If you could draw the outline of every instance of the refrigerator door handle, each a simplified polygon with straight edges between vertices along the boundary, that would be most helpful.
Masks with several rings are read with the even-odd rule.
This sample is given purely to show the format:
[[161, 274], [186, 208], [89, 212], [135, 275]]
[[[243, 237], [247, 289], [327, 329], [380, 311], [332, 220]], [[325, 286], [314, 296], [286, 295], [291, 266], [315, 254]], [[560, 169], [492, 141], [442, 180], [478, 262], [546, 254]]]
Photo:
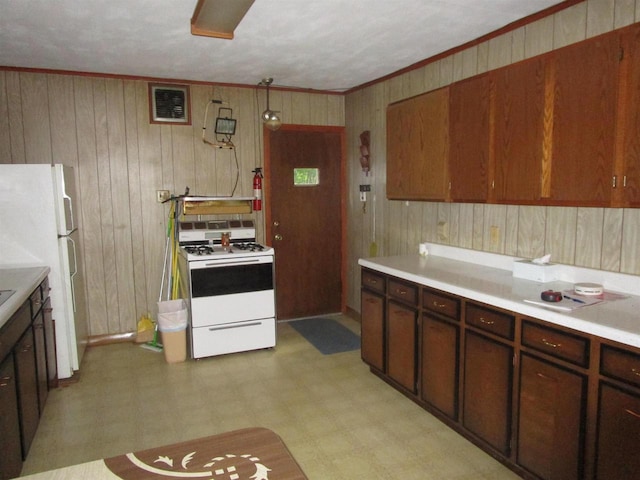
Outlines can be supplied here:
[[63, 200], [67, 206], [66, 211], [69, 215], [69, 224], [66, 225], [68, 235], [76, 229], [74, 216], [72, 199], [68, 196], [64, 194]]
[[74, 241], [71, 237], [67, 236], [66, 239], [70, 242], [71, 246], [71, 252], [73, 255], [73, 267], [70, 273], [71, 288], [71, 292], [73, 307], [73, 311], [77, 313], [76, 304], [76, 300], [74, 278], [77, 273], [77, 261], [76, 246]]

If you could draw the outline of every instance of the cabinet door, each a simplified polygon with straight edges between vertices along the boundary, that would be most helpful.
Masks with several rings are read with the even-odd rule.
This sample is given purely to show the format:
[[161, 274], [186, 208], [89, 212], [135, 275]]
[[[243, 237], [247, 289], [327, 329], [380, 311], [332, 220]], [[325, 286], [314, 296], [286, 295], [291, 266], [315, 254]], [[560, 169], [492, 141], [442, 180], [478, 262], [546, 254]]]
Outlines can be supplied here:
[[45, 338], [46, 348], [48, 384], [49, 388], [56, 388], [58, 385], [57, 358], [55, 324], [52, 314], [52, 310], [49, 297], [44, 302], [43, 309]]
[[585, 418], [585, 377], [523, 354], [521, 359], [519, 405], [518, 449], [517, 463], [542, 478], [550, 480], [568, 480], [582, 478], [583, 443], [583, 426]]
[[0, 365], [0, 479], [4, 480], [16, 477], [20, 474], [22, 467], [22, 455], [21, 451], [19, 418], [13, 356], [9, 355]]
[[384, 298], [366, 290], [362, 290], [361, 295], [361, 356], [363, 361], [373, 367], [384, 372], [384, 317], [385, 303]]
[[612, 198], [613, 167], [618, 73], [620, 52], [617, 34], [606, 34], [554, 51], [552, 55], [555, 83], [554, 93], [552, 151], [550, 183], [550, 197], [554, 205], [609, 206]]
[[388, 376], [410, 391], [416, 394], [416, 337], [417, 313], [415, 309], [403, 305], [396, 302], [390, 301], [388, 305], [387, 326], [387, 372]]
[[597, 441], [596, 479], [604, 480], [612, 479], [619, 480], [636, 480], [640, 471], [640, 426], [640, 396], [634, 395], [615, 388], [602, 382], [600, 387], [599, 418]]
[[37, 384], [39, 412], [42, 414], [48, 394], [48, 378], [47, 367], [46, 344], [44, 328], [43, 313], [41, 309], [34, 320], [32, 325], [34, 340], [36, 366]]
[[545, 57], [537, 57], [530, 60], [523, 61], [491, 72], [491, 79], [495, 93], [493, 115], [495, 119], [495, 125], [493, 142], [494, 148], [495, 169], [492, 195], [496, 202], [503, 203], [532, 204], [539, 202], [542, 196], [542, 176], [544, 132], [545, 86]]
[[450, 85], [450, 156], [449, 165], [451, 190], [450, 195], [452, 201], [467, 202], [485, 202], [488, 196], [489, 138], [490, 133], [489, 126], [489, 76], [484, 74]]
[[37, 385], [35, 350], [33, 333], [30, 327], [24, 334], [16, 345], [14, 352], [15, 367], [17, 379], [18, 400], [20, 412], [20, 422], [23, 460], [26, 457], [38, 426], [39, 418], [38, 392]]
[[387, 197], [391, 199], [443, 200], [447, 197], [448, 175], [447, 165], [448, 155], [448, 88], [443, 88], [390, 105], [387, 111]]
[[512, 389], [512, 368], [513, 348], [467, 330], [465, 340], [463, 424], [467, 429], [485, 441], [505, 456], [509, 456], [511, 431]]
[[452, 419], [457, 421], [458, 399], [458, 363], [459, 341], [459, 327], [449, 323], [423, 314], [422, 325], [421, 378], [421, 395], [424, 400]]
[[618, 175], [617, 189], [622, 188], [623, 198], [619, 203], [625, 206], [640, 207], [640, 25], [636, 24], [630, 27], [623, 33], [622, 42], [624, 53], [621, 64], [622, 72], [621, 80], [623, 87], [620, 94], [619, 109], [619, 124], [622, 131], [619, 136], [622, 140], [622, 167]]

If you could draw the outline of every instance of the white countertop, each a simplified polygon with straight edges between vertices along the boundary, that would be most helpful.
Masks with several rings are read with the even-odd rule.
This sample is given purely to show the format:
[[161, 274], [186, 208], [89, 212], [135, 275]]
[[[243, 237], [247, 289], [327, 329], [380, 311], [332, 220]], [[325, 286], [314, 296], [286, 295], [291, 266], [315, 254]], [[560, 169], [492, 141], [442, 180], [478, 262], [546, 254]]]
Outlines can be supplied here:
[[[448, 256], [437, 256], [432, 254], [423, 256], [417, 254], [408, 255], [359, 259], [359, 265], [413, 282], [518, 313], [583, 332], [595, 335], [631, 346], [640, 348], [640, 295], [624, 291], [626, 298], [578, 308], [569, 312], [562, 312], [524, 302], [524, 299], [540, 299], [540, 293], [546, 289], [565, 290], [572, 289], [574, 284], [566, 281], [559, 281], [540, 283], [513, 277], [511, 271], [504, 268], [505, 262], [489, 257], [490, 261], [495, 261], [501, 268], [452, 258]], [[441, 252], [448, 255], [458, 249], [448, 249]], [[605, 281], [605, 290], [610, 292]]]
[[5, 324], [24, 302], [27, 301], [30, 295], [47, 276], [50, 270], [49, 267], [30, 267], [26, 268], [0, 268], [0, 290], [16, 290], [0, 308], [0, 328], [2, 328]]

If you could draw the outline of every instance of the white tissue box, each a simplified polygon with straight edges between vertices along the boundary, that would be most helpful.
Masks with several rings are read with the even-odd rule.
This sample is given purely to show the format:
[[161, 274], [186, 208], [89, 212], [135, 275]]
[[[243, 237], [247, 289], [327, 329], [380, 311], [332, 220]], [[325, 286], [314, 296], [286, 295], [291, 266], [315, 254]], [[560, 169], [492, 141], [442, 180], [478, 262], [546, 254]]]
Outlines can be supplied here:
[[557, 280], [559, 266], [551, 263], [543, 264], [538, 264], [528, 260], [521, 260], [513, 262], [513, 277], [520, 278], [543, 283]]

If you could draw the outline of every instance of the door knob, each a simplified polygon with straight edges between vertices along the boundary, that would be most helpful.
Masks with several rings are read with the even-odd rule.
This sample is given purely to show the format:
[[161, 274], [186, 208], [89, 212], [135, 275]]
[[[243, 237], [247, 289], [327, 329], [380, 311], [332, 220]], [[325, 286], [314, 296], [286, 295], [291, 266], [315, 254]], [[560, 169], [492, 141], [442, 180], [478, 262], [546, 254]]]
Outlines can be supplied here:
[[276, 234], [274, 237], [274, 239], [278, 241], [282, 240], [282, 238], [283, 238], [281, 234]]
[[273, 223], [273, 227], [274, 225], [275, 227], [279, 226], [279, 222], [278, 221], [274, 221]]

